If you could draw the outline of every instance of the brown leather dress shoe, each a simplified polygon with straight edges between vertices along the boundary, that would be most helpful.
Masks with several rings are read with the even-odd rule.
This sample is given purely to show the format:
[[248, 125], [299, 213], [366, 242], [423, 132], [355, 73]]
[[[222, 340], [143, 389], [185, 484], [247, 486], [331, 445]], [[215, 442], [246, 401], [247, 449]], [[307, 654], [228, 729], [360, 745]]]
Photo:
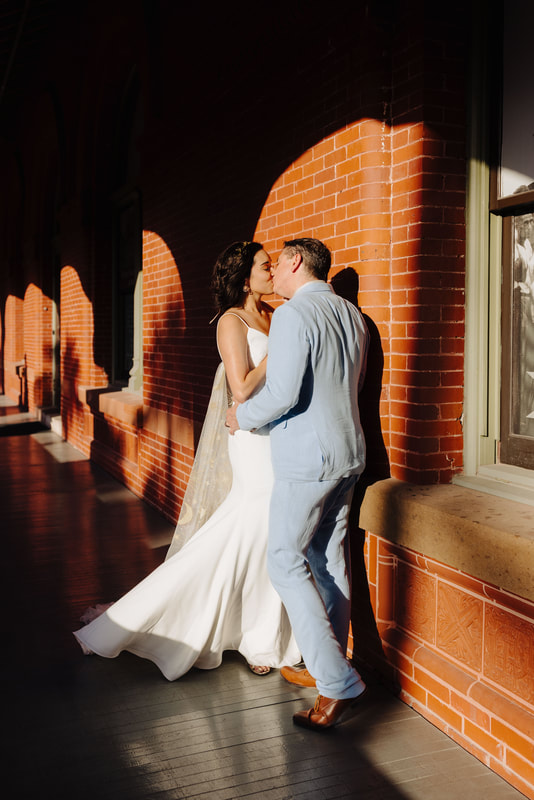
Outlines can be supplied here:
[[365, 689], [358, 697], [345, 699], [332, 699], [318, 694], [314, 707], [305, 711], [296, 712], [293, 716], [293, 720], [296, 725], [318, 731], [327, 729], [341, 722], [345, 713], [358, 703], [365, 693]]
[[290, 666], [283, 666], [280, 671], [281, 674], [284, 679], [293, 684], [304, 687], [316, 687], [316, 682], [307, 669], [303, 668], [298, 668]]

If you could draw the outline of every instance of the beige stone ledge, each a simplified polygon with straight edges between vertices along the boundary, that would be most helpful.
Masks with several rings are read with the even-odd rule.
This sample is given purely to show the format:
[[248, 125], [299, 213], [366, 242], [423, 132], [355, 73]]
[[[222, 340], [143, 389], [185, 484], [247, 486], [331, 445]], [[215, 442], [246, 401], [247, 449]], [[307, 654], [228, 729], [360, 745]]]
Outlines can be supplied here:
[[392, 479], [376, 482], [367, 488], [360, 512], [360, 527], [387, 540], [429, 557], [521, 597], [534, 601], [534, 512], [531, 506], [456, 485], [417, 486]]
[[194, 450], [194, 423], [187, 418], [145, 405], [143, 408], [143, 426], [144, 430], [181, 445], [181, 446]]
[[133, 393], [125, 391], [119, 391], [117, 392], [109, 392], [100, 394], [98, 398], [98, 410], [103, 414], [121, 422], [136, 427], [143, 427], [143, 404], [142, 397]]
[[193, 421], [181, 416], [143, 404], [142, 397], [137, 394], [123, 390], [113, 390], [111, 386], [97, 387], [77, 386], [77, 395], [79, 402], [87, 406], [93, 415], [99, 413], [107, 417], [133, 426], [159, 436], [194, 451], [195, 443], [195, 427]]
[[139, 428], [143, 427], [143, 401], [140, 395], [124, 390], [119, 390], [109, 385], [101, 387], [92, 387], [77, 385], [77, 399], [83, 405], [87, 405], [92, 414], [100, 413], [119, 422]]
[[78, 402], [84, 405], [89, 405], [93, 411], [95, 404], [98, 405], [98, 397], [100, 393], [111, 391], [107, 385], [102, 387], [97, 387], [81, 385], [69, 379], [65, 378], [61, 382], [62, 396], [76, 397]]

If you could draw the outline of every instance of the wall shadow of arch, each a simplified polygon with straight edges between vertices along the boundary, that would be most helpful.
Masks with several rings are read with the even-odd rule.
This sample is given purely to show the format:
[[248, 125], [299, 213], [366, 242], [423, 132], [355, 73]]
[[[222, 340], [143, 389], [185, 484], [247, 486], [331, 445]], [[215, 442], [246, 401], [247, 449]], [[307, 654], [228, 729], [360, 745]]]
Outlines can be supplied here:
[[27, 365], [27, 358], [25, 353], [24, 356], [23, 363], [16, 366], [16, 374], [20, 384], [19, 397], [19, 410], [24, 412], [28, 411], [28, 388]]
[[[396, 688], [393, 679], [393, 669], [389, 667], [384, 653], [373, 610], [364, 553], [365, 532], [359, 525], [360, 510], [367, 488], [377, 481], [390, 477], [389, 460], [382, 433], [380, 410], [384, 357], [379, 330], [371, 317], [360, 309], [367, 325], [370, 337], [366, 374], [359, 399], [360, 416], [365, 438], [367, 451], [366, 466], [356, 486], [349, 519], [349, 532], [351, 548], [352, 589], [351, 612], [351, 624], [354, 643], [353, 658], [356, 663], [362, 662], [368, 669], [369, 664], [376, 665], [392, 688]], [[360, 308], [358, 300], [359, 286], [359, 275], [351, 266], [334, 275], [330, 282], [336, 293]]]
[[4, 292], [0, 296], [0, 394], [5, 394], [4, 362], [5, 360], [5, 321], [4, 317], [5, 301]]
[[[64, 388], [67, 378], [69, 385], [74, 386], [80, 371], [80, 367], [79, 360], [75, 353], [75, 342], [69, 335], [65, 343], [62, 355], [62, 385]], [[62, 403], [62, 418], [63, 436], [68, 442], [71, 428], [74, 424], [75, 420], [75, 411], [70, 402], [68, 403]], [[78, 400], [75, 405], [79, 405]]]
[[[144, 424], [151, 431], [150, 436], [155, 435], [151, 419], [152, 415], [159, 420], [157, 431], [164, 444], [160, 444], [160, 457], [166, 465], [162, 471], [155, 468], [155, 462], [149, 464], [149, 459], [145, 458], [142, 496], [172, 522], [176, 521], [178, 515], [176, 482], [178, 482], [175, 451], [190, 447], [188, 431], [196, 427], [195, 420], [198, 395], [203, 396], [203, 378], [210, 370], [205, 361], [192, 382], [191, 377], [191, 360], [195, 359], [194, 336], [186, 322], [185, 306], [181, 286], [176, 296], [158, 305], [159, 312], [157, 334], [153, 345], [144, 347]], [[181, 391], [172, 391], [171, 386], [179, 386]], [[198, 435], [194, 435], [194, 447], [198, 441]]]

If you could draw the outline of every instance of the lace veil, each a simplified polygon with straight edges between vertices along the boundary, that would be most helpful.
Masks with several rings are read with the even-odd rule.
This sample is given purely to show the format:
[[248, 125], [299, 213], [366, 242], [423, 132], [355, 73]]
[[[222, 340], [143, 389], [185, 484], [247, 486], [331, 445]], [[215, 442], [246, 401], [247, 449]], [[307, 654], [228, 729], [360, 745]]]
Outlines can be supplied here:
[[222, 362], [216, 372], [209, 402], [190, 477], [174, 535], [165, 558], [167, 560], [180, 550], [183, 546], [206, 521], [225, 499], [231, 488], [232, 474], [228, 453], [228, 434], [224, 426], [226, 412], [229, 402], [226, 375]]

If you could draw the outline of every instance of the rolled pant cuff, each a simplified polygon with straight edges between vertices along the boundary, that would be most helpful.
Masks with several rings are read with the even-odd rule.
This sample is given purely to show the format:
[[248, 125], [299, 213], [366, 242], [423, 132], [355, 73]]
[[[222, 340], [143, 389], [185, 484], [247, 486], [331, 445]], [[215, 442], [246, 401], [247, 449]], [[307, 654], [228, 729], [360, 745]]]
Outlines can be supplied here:
[[360, 678], [355, 683], [343, 691], [339, 691], [334, 688], [322, 687], [317, 681], [317, 689], [318, 693], [325, 697], [328, 697], [332, 699], [349, 699], [353, 698], [355, 699], [361, 695], [366, 690], [366, 683]]

